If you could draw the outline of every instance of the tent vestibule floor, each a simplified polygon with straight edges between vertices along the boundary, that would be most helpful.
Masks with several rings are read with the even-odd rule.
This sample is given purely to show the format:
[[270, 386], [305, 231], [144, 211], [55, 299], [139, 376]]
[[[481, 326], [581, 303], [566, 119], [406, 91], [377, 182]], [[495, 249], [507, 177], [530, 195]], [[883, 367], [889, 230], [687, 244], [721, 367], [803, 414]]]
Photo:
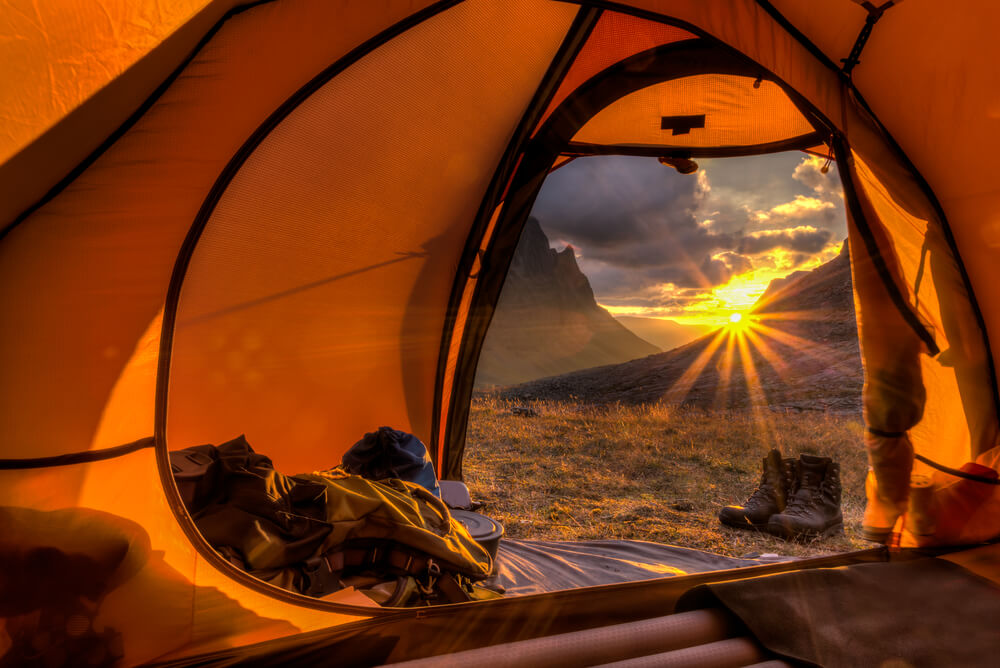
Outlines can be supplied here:
[[[501, 541], [498, 576], [516, 594], [494, 600], [399, 610], [398, 614], [297, 635], [257, 644], [170, 661], [164, 665], [320, 665], [336, 657], [336, 664], [364, 666], [391, 663], [470, 650], [478, 648], [670, 616], [678, 599], [693, 587], [709, 583], [771, 575], [792, 570], [844, 566], [849, 564], [885, 561], [887, 553], [883, 548], [776, 563], [762, 563], [639, 541], [603, 541], [572, 543], [548, 543], [544, 541]], [[602, 580], [608, 583], [530, 594], [526, 590], [539, 585], [535, 577], [544, 569], [555, 579]], [[703, 571], [664, 578], [668, 558], [675, 569], [694, 569]], [[525, 578], [525, 571], [537, 570]]]
[[502, 539], [498, 550], [496, 571], [491, 581], [503, 587], [507, 596], [543, 593], [582, 587], [629, 582], [712, 571], [741, 568], [795, 558], [789, 557], [762, 560], [734, 558], [703, 551], [663, 544], [632, 540], [554, 541]]

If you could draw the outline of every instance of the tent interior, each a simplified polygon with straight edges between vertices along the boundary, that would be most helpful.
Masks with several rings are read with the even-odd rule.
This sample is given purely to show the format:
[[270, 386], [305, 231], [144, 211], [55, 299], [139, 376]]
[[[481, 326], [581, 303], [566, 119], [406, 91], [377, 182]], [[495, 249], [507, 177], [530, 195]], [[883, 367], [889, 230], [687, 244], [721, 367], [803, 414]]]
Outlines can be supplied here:
[[[603, 663], [722, 641], [738, 665], [774, 657], [834, 665], [847, 646], [869, 658], [932, 656], [974, 666], [993, 640], [981, 621], [995, 615], [1000, 566], [998, 407], [993, 342], [1000, 341], [1000, 286], [992, 260], [1000, 198], [990, 157], [1000, 146], [994, 39], [981, 35], [1000, 10], [986, 5], [942, 27], [929, 0], [871, 3], [653, 0], [622, 3], [537, 0], [349, 3], [303, 0], [151, 2], [37, 8], [6, 0], [0, 4], [1, 43], [14, 75], [0, 83], [4, 124], [0, 154], [0, 392], [0, 559], [6, 579], [0, 580], [0, 666], [35, 660], [58, 666], [88, 655], [95, 666], [198, 662], [311, 663], [331, 654], [361, 666], [477, 650], [455, 662], [551, 661], [547, 641], [589, 653], [562, 657], [570, 664]], [[441, 480], [460, 480], [476, 366], [518, 241], [547, 175], [571, 160], [609, 154], [683, 160], [759, 155], [792, 149], [832, 159], [844, 186], [856, 314], [864, 368], [864, 443], [870, 463], [863, 531], [880, 548], [779, 564], [732, 560], [675, 549], [636, 556], [640, 568], [627, 578], [551, 582], [537, 593], [417, 609], [382, 607], [350, 587], [316, 599], [263, 582], [230, 564], [201, 536], [174, 482], [169, 452], [244, 435], [285, 474], [331, 468], [363, 433], [387, 424], [423, 440]], [[594, 645], [603, 627], [693, 619], [709, 624], [698, 641], [632, 629], [663, 642]], [[951, 607], [930, 633], [915, 614], [930, 601]], [[688, 574], [659, 578], [671, 558]], [[782, 610], [765, 624], [761, 609]]]

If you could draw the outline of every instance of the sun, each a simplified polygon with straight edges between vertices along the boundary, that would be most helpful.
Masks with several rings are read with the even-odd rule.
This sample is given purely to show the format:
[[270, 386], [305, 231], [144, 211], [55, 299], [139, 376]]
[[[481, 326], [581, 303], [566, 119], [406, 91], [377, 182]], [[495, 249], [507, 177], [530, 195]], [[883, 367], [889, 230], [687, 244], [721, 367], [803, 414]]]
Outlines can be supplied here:
[[743, 319], [743, 315], [740, 313], [732, 313], [729, 318], [730, 324], [735, 325], [740, 323]]

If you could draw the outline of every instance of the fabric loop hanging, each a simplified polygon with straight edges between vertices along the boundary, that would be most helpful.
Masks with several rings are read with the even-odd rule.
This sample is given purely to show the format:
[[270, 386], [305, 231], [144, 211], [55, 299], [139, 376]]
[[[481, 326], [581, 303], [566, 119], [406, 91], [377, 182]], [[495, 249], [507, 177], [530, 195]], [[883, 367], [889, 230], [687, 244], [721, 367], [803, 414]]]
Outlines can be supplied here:
[[903, 0], [890, 0], [881, 5], [877, 6], [866, 0], [862, 1], [855, 1], [867, 10], [868, 16], [847, 58], [841, 59], [843, 66], [841, 71], [845, 77], [850, 78], [854, 67], [860, 63], [860, 56], [873, 30], [874, 26], [888, 9], [898, 4]]

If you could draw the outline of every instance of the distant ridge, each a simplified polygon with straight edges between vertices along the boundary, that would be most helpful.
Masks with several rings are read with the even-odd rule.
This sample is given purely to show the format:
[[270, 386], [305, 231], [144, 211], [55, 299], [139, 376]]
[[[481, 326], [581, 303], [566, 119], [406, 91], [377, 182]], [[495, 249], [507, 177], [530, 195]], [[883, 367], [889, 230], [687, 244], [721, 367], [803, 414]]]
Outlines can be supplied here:
[[511, 387], [502, 394], [518, 400], [548, 399], [598, 403], [664, 403], [710, 409], [745, 409], [756, 406], [779, 410], [814, 411], [859, 414], [863, 379], [854, 312], [849, 257], [845, 246], [837, 258], [809, 272], [802, 271], [772, 282], [752, 310], [750, 335], [736, 336], [734, 328], [723, 328], [675, 350], [615, 365], [591, 369]]
[[505, 386], [591, 367], [617, 363], [661, 352], [660, 348], [644, 340], [619, 323], [604, 309], [597, 304], [588, 279], [579, 269], [573, 248], [569, 246], [560, 252], [550, 248], [548, 239], [536, 219], [529, 218], [522, 234], [481, 353], [475, 383], [477, 388]]
[[703, 325], [686, 325], [667, 319], [622, 315], [614, 316], [616, 320], [638, 336], [666, 351], [670, 350], [690, 342], [713, 330], [713, 326]]

